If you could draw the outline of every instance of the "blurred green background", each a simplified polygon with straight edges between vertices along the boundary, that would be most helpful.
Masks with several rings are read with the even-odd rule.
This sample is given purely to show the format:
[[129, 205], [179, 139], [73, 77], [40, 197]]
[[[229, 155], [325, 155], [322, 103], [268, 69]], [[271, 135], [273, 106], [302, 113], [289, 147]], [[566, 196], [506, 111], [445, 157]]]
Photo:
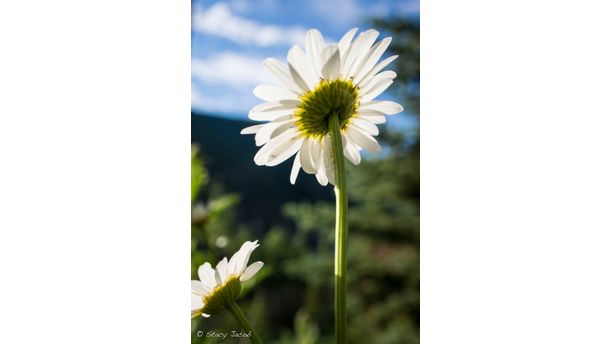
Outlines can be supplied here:
[[[251, 262], [261, 260], [266, 265], [244, 288], [238, 303], [266, 343], [334, 343], [333, 305], [334, 205], [333, 186], [321, 187], [314, 177], [301, 172], [294, 187], [289, 182], [291, 159], [275, 168], [255, 166], [253, 157], [257, 149], [251, 136], [240, 136], [239, 131], [252, 123], [209, 116], [192, 112], [192, 279], [197, 279], [197, 267], [207, 260], [214, 265], [225, 256], [230, 257], [245, 240], [260, 240], [261, 245], [251, 257]], [[371, 26], [394, 38], [389, 53], [401, 55], [389, 68], [398, 72], [398, 77], [389, 92], [406, 108], [405, 112], [394, 116], [405, 116], [412, 125], [408, 129], [383, 125], [379, 140], [384, 148], [382, 153], [366, 156], [359, 166], [347, 165], [349, 198], [348, 305], [349, 343], [411, 344], [419, 342], [419, 132], [418, 128], [419, 70], [419, 22], [393, 17], [372, 20]], [[205, 336], [208, 331], [224, 332], [241, 329], [229, 312], [225, 311], [206, 319], [199, 317], [192, 321], [192, 343], [249, 343], [249, 339], [228, 338], [224, 341]]]

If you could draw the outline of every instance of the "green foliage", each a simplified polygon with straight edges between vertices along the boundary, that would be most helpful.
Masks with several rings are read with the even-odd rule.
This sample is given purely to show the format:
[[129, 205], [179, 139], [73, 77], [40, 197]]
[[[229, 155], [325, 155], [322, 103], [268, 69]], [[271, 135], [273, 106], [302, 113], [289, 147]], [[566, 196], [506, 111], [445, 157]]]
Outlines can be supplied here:
[[309, 317], [307, 313], [303, 311], [299, 311], [295, 317], [294, 325], [295, 333], [293, 333], [286, 331], [283, 333], [281, 338], [278, 342], [279, 344], [283, 343], [292, 344], [315, 344], [319, 343], [319, 331], [316, 323], [312, 321]]
[[[349, 198], [348, 289], [349, 343], [361, 343], [363, 338], [371, 338], [371, 343], [418, 343], [419, 311], [419, 247], [418, 194], [412, 184], [418, 181], [418, 164], [404, 156], [391, 156], [385, 159], [373, 161], [364, 161], [362, 165], [351, 168], [348, 179]], [[314, 204], [304, 203], [286, 205], [284, 213], [295, 220], [297, 231], [294, 235], [294, 241], [311, 242], [312, 248], [304, 253], [298, 251], [284, 262], [284, 271], [289, 278], [299, 279], [305, 288], [304, 309], [310, 318], [315, 319], [323, 335], [333, 336], [333, 327], [328, 319], [333, 313], [333, 300], [334, 204], [330, 202]]]
[[192, 205], [198, 195], [198, 193], [202, 186], [206, 183], [207, 179], [207, 175], [204, 169], [202, 160], [198, 156], [199, 147], [192, 145], [191, 160], [191, 199]]

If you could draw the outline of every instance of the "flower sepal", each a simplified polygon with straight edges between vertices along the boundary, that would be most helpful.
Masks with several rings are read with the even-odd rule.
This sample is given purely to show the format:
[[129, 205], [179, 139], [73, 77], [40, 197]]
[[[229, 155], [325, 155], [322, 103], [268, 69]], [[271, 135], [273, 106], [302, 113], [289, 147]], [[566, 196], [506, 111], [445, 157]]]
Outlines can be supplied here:
[[221, 286], [217, 287], [210, 295], [205, 298], [204, 303], [204, 307], [202, 310], [203, 313], [211, 315], [217, 313], [226, 308], [229, 304], [233, 302], [239, 297], [241, 290], [241, 283], [238, 277], [232, 276], [226, 283]]

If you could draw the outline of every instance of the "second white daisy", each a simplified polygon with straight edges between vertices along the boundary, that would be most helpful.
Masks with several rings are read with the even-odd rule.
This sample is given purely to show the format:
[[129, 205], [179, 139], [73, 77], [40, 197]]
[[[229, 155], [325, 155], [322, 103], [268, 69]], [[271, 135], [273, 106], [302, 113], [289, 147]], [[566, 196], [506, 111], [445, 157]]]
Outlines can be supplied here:
[[402, 106], [392, 101], [379, 101], [373, 100], [389, 87], [396, 76], [395, 72], [382, 70], [397, 57], [397, 54], [378, 62], [392, 40], [389, 36], [375, 43], [379, 33], [375, 29], [362, 32], [352, 41], [358, 29], [354, 28], [345, 34], [338, 43], [326, 44], [319, 30], [309, 30], [306, 36], [305, 52], [299, 45], [292, 46], [287, 55], [288, 66], [273, 58], [264, 60], [264, 67], [277, 78], [282, 86], [259, 85], [254, 90], [254, 94], [265, 102], [254, 107], [249, 113], [249, 119], [268, 122], [242, 129], [242, 134], [255, 134], [256, 146], [262, 146], [253, 159], [257, 165], [275, 166], [295, 155], [290, 180], [293, 185], [301, 168], [308, 174], [314, 174], [321, 185], [335, 184], [329, 119], [332, 114], [337, 114], [342, 137], [343, 153], [355, 166], [361, 162], [361, 149], [377, 152], [381, 148], [374, 137], [380, 133], [376, 125], [385, 122], [385, 116], [403, 112]]
[[226, 257], [217, 264], [214, 270], [209, 262], [205, 263], [199, 267], [198, 272], [199, 280], [191, 280], [191, 314], [192, 318], [198, 315], [208, 317], [212, 314], [216, 313], [227, 307], [228, 304], [235, 301], [240, 294], [241, 288], [241, 282], [250, 279], [263, 267], [264, 263], [259, 261], [247, 266], [251, 253], [259, 246], [255, 240], [254, 242], [247, 241], [241, 247], [228, 261]]

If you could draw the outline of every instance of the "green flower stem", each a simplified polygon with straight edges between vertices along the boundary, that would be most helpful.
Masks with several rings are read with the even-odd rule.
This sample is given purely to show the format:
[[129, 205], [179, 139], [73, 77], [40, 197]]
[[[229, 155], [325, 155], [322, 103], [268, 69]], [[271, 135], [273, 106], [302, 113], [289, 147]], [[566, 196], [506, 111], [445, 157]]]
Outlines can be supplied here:
[[237, 304], [233, 301], [228, 304], [228, 309], [234, 316], [242, 326], [244, 330], [249, 331], [251, 335], [250, 338], [251, 342], [257, 344], [262, 344], [263, 342], [253, 328], [249, 323], [246, 317]]
[[329, 122], [329, 131], [331, 134], [335, 181], [336, 208], [335, 239], [335, 322], [336, 344], [347, 344], [347, 339], [346, 330], [347, 326], [346, 307], [346, 272], [347, 264], [346, 255], [348, 227], [347, 226], [348, 200], [345, 179], [345, 170], [343, 149], [338, 116], [335, 112], [331, 114]]

